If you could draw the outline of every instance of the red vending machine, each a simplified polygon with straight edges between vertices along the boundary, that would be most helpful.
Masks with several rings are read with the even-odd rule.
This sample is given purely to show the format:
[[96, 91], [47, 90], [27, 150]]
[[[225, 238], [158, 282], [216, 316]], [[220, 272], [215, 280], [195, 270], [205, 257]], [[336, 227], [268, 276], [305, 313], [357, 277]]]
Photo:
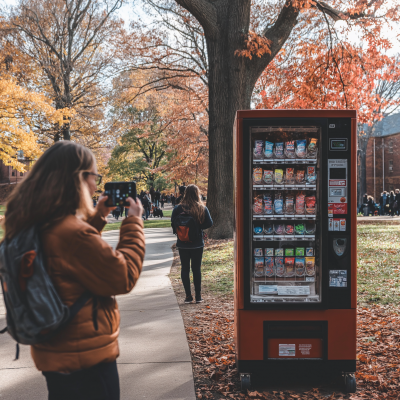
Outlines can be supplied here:
[[318, 110], [250, 110], [237, 112], [234, 136], [235, 234], [235, 332], [237, 367], [241, 375], [242, 389], [249, 387], [252, 373], [264, 373], [269, 377], [272, 372], [304, 369], [343, 373], [347, 391], [352, 393], [357, 389], [354, 374], [356, 367], [356, 269], [357, 258], [356, 193], [356, 147], [356, 111]]

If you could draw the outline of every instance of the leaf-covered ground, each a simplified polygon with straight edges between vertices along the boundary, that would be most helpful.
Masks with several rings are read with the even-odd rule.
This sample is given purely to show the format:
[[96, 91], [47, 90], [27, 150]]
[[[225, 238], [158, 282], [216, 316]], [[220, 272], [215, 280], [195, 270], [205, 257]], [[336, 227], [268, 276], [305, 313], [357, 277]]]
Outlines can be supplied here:
[[245, 394], [240, 392], [240, 381], [235, 365], [235, 350], [233, 336], [233, 241], [209, 241], [205, 249], [203, 267], [203, 295], [205, 303], [187, 305], [183, 303], [184, 293], [180, 278], [179, 257], [176, 257], [171, 273], [171, 279], [180, 305], [192, 356], [196, 395], [200, 399], [322, 399], [400, 399], [400, 318], [398, 313], [397, 282], [397, 270], [400, 266], [399, 251], [399, 227], [379, 225], [359, 225], [359, 263], [358, 280], [359, 286], [357, 380], [358, 389], [356, 394], [344, 394], [340, 377], [311, 377], [307, 379], [292, 376], [288, 379], [272, 382], [258, 381], [252, 390]]

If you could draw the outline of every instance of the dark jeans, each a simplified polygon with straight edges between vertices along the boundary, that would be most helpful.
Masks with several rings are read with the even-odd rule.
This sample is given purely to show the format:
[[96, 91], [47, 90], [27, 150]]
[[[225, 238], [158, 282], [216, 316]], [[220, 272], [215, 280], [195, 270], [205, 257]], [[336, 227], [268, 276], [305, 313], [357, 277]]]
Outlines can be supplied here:
[[199, 248], [193, 249], [179, 249], [179, 251], [181, 262], [181, 278], [185, 290], [186, 296], [191, 296], [190, 279], [190, 266], [192, 270], [195, 290], [196, 295], [201, 295], [201, 265], [202, 261], [203, 247]]
[[48, 400], [120, 400], [120, 394], [119, 379], [116, 361], [109, 363], [100, 363], [90, 368], [77, 371], [70, 374], [66, 374], [55, 372], [43, 372], [47, 382], [48, 394]]

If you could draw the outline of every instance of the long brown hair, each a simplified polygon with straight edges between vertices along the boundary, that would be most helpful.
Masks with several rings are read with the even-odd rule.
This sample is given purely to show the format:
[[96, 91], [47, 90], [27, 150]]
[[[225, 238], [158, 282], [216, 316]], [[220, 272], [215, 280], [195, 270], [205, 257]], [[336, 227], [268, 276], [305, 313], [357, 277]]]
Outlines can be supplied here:
[[196, 185], [192, 184], [186, 187], [183, 198], [181, 202], [182, 207], [190, 213], [195, 219], [200, 225], [204, 222], [205, 214], [205, 207], [202, 202], [199, 188]]
[[80, 214], [85, 220], [93, 214], [93, 206], [88, 188], [84, 181], [84, 174], [92, 169], [95, 162], [93, 152], [81, 145], [67, 141], [62, 141], [55, 144], [44, 152], [23, 181], [14, 189], [7, 202], [7, 209], [5, 215], [5, 237], [9, 239], [19, 232], [38, 224], [42, 227], [48, 226], [72, 214]]

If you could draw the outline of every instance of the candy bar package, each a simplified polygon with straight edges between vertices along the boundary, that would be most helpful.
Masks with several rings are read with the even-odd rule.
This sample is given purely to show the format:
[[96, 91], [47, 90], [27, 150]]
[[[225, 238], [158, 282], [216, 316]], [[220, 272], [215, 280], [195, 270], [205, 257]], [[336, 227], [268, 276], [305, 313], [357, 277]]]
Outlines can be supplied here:
[[285, 256], [294, 256], [294, 249], [292, 248], [286, 248], [285, 251]]
[[269, 184], [273, 184], [273, 182], [274, 174], [272, 170], [264, 170], [263, 178], [264, 182], [264, 183]]
[[305, 179], [305, 171], [303, 170], [297, 170], [296, 172], [296, 176], [295, 180], [297, 184], [299, 184], [304, 183]]
[[285, 153], [286, 157], [291, 158], [295, 158], [295, 141], [288, 141], [286, 142], [285, 143]]
[[275, 143], [275, 157], [278, 158], [284, 158], [284, 144], [283, 142], [281, 143]]
[[254, 274], [256, 277], [260, 277], [264, 276], [264, 257], [256, 257], [254, 258], [255, 262]]
[[264, 209], [264, 214], [269, 215], [273, 214], [274, 213], [273, 206], [272, 197], [271, 193], [268, 192], [263, 195]]
[[284, 214], [283, 203], [282, 193], [280, 192], [276, 192], [274, 202], [274, 208], [275, 214]]
[[253, 183], [256, 184], [262, 184], [263, 171], [262, 168], [253, 168]]
[[307, 221], [305, 225], [305, 234], [310, 235], [315, 234], [316, 230], [316, 223], [312, 221]]
[[259, 257], [263, 256], [263, 249], [261, 248], [254, 248], [254, 255], [255, 257]]
[[275, 251], [275, 256], [283, 256], [284, 254], [284, 249], [282, 248], [276, 248]]
[[303, 247], [296, 247], [295, 251], [295, 255], [298, 256], [304, 256], [305, 254], [305, 248]]
[[315, 196], [309, 196], [305, 198], [305, 201], [306, 205], [305, 210], [307, 215], [315, 215], [316, 213], [316, 200]]
[[253, 213], [256, 214], [263, 214], [263, 197], [262, 195], [258, 195], [254, 198], [253, 209]]
[[270, 222], [264, 224], [264, 234], [268, 235], [272, 235], [274, 232], [274, 228], [272, 223]]
[[297, 146], [296, 151], [296, 156], [299, 158], [305, 158], [307, 153], [306, 152], [306, 148], [307, 140], [303, 139], [304, 140], [297, 140], [296, 142]]
[[284, 183], [283, 182], [283, 170], [281, 169], [275, 169], [275, 183], [280, 184]]
[[305, 258], [303, 257], [296, 257], [295, 260], [295, 272], [297, 277], [301, 277], [304, 276], [305, 268]]
[[306, 255], [307, 257], [311, 257], [314, 256], [314, 248], [310, 247], [306, 248]]
[[255, 235], [261, 235], [263, 233], [263, 229], [262, 226], [254, 226], [253, 231]]
[[274, 257], [265, 257], [265, 274], [267, 277], [271, 277], [275, 275], [275, 268], [274, 261]]
[[265, 145], [264, 156], [266, 159], [269, 159], [273, 157], [273, 143], [269, 142], [270, 141], [265, 141]]
[[275, 257], [275, 264], [276, 276], [279, 277], [283, 277], [285, 274], [285, 272], [284, 257]]
[[288, 214], [293, 215], [295, 210], [294, 203], [294, 196], [290, 194], [287, 194], [285, 200], [285, 214]]
[[295, 258], [293, 257], [285, 257], [285, 267], [286, 271], [285, 276], [288, 277], [293, 277], [295, 274]]
[[264, 255], [267, 257], [273, 257], [274, 255], [274, 249], [272, 248], [265, 248]]
[[262, 159], [263, 157], [263, 141], [261, 140], [257, 140], [255, 141], [254, 154], [254, 158], [257, 159]]
[[307, 149], [307, 156], [308, 158], [312, 158], [316, 157], [317, 153], [317, 147], [318, 139], [314, 138], [313, 137], [310, 141], [310, 142]]
[[280, 235], [284, 235], [285, 233], [285, 225], [283, 224], [275, 224], [274, 226], [274, 230], [275, 234]]
[[286, 183], [289, 184], [294, 184], [295, 182], [294, 168], [286, 168]]
[[315, 274], [315, 257], [305, 257], [306, 269], [306, 275], [309, 276], [314, 276]]
[[315, 167], [313, 166], [308, 166], [307, 169], [307, 175], [306, 180], [308, 184], [316, 184], [316, 180], [317, 176], [315, 171]]
[[293, 235], [294, 233], [294, 225], [292, 224], [286, 224], [285, 229], [285, 233], [288, 235]]
[[303, 223], [298, 223], [300, 224], [295, 224], [295, 235], [304, 235], [305, 231], [305, 227]]
[[304, 215], [305, 213], [305, 195], [302, 193], [298, 193], [296, 197], [296, 214], [299, 215]]

